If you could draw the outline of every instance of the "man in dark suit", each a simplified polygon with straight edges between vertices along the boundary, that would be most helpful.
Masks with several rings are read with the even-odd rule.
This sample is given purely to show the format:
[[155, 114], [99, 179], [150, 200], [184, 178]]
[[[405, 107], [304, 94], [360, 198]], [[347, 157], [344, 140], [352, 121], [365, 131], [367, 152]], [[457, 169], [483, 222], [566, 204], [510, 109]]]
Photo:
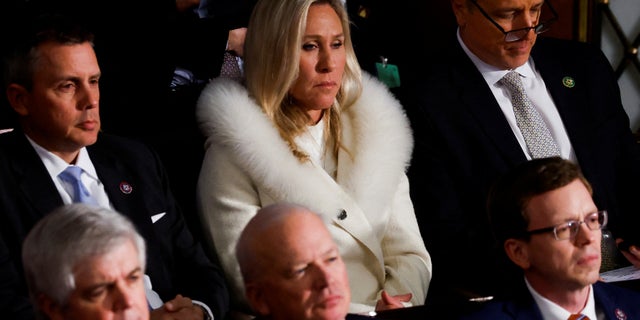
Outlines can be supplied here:
[[493, 301], [479, 311], [470, 315], [470, 319], [583, 319], [569, 317], [573, 315], [583, 315], [591, 319], [636, 319], [640, 317], [640, 293], [600, 281], [599, 271], [601, 259], [600, 244], [603, 229], [608, 223], [607, 210], [601, 210], [593, 203], [591, 186], [575, 163], [559, 157], [534, 159], [520, 164], [499, 178], [491, 190], [488, 200], [488, 208], [492, 229], [509, 260], [519, 267], [524, 275], [524, 284], [522, 278], [517, 282], [521, 284], [515, 294], [506, 299]]
[[[412, 195], [417, 217], [426, 246], [433, 258], [434, 274], [427, 300], [448, 297], [447, 293], [466, 298], [495, 295], [505, 273], [498, 263], [485, 208], [485, 203], [489, 188], [494, 179], [512, 167], [531, 158], [516, 120], [508, 91], [497, 82], [511, 70], [517, 71], [533, 104], [542, 114], [562, 157], [576, 161], [593, 185], [596, 205], [609, 211], [610, 228], [615, 237], [629, 240], [636, 233], [639, 218], [637, 198], [640, 193], [640, 153], [632, 135], [628, 118], [622, 106], [617, 81], [605, 56], [597, 49], [587, 44], [548, 38], [538, 37], [537, 33], [545, 30], [555, 15], [548, 1], [536, 0], [452, 0], [452, 7], [458, 23], [457, 35], [452, 33], [452, 44], [441, 49], [441, 55], [430, 62], [422, 73], [424, 78], [404, 101], [415, 134], [415, 148], [409, 175]], [[640, 251], [632, 250], [636, 257], [628, 256], [636, 266], [640, 266]]]
[[[42, 13], [61, 13], [78, 19], [95, 34], [95, 50], [104, 74], [101, 78], [102, 131], [123, 136], [139, 139], [151, 146], [159, 155], [172, 182], [171, 186], [174, 197], [183, 210], [185, 219], [197, 239], [201, 238], [199, 221], [195, 213], [195, 193], [198, 174], [204, 153], [203, 147], [204, 139], [200, 133], [195, 118], [195, 104], [201, 90], [209, 79], [218, 76], [227, 44], [231, 45], [230, 30], [247, 26], [254, 0], [172, 0], [168, 1], [138, 0], [120, 4], [107, 0], [4, 0], [0, 6], [0, 24], [5, 27], [0, 32], [2, 36], [13, 33], [22, 17], [36, 16]], [[12, 126], [13, 119], [0, 109], [0, 129]], [[192, 77], [182, 78], [183, 72], [191, 73]]]
[[152, 288], [164, 302], [183, 300], [176, 295], [192, 298], [195, 303], [176, 310], [165, 304], [152, 311], [152, 318], [167, 313], [177, 316], [191, 315], [207, 318], [209, 308], [216, 317], [223, 317], [228, 309], [228, 295], [221, 270], [208, 259], [198, 242], [194, 240], [171, 193], [167, 177], [158, 156], [145, 145], [135, 141], [100, 133], [101, 125], [99, 111], [99, 81], [101, 73], [93, 47], [93, 35], [72, 22], [56, 16], [38, 20], [17, 37], [14, 49], [8, 56], [5, 78], [5, 87], [9, 103], [18, 116], [19, 125], [13, 132], [0, 134], [0, 301], [2, 315], [14, 319], [33, 317], [33, 308], [28, 302], [20, 261], [21, 243], [33, 225], [42, 217], [60, 205], [73, 202], [73, 194], [66, 183], [57, 175], [69, 166], [82, 168], [81, 181], [98, 205], [117, 210], [132, 220], [148, 244], [147, 253], [148, 260], [146, 274], [150, 277]]

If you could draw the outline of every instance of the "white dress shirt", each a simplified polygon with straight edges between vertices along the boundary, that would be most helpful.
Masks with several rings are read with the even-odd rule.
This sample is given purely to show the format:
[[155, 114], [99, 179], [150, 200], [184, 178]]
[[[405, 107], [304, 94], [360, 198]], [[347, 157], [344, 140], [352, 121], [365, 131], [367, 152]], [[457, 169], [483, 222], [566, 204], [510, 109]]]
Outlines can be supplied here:
[[[528, 281], [525, 278], [525, 282], [529, 291], [533, 297], [542, 314], [543, 320], [567, 320], [572, 313], [566, 310], [557, 304], [539, 294], [536, 290], [532, 288]], [[597, 319], [596, 312], [594, 295], [592, 286], [589, 286], [589, 293], [587, 301], [584, 308], [579, 313], [583, 314], [594, 320]]]
[[[27, 136], [28, 140], [33, 147], [45, 166], [61, 197], [65, 204], [69, 204], [73, 203], [73, 187], [60, 179], [58, 175], [66, 169], [69, 165], [66, 161], [40, 146]], [[95, 169], [85, 148], [80, 149], [75, 165], [83, 169], [81, 176], [81, 181], [90, 193], [92, 197], [96, 200], [99, 206], [111, 209], [114, 209], [110, 202], [108, 197], [104, 189], [104, 186], [98, 177]]]

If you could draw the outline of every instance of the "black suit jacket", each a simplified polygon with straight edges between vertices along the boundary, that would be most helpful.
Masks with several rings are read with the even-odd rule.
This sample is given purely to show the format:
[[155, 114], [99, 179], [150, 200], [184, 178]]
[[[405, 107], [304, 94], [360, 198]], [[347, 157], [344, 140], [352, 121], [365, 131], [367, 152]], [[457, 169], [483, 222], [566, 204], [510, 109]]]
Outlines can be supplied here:
[[[593, 286], [595, 304], [597, 313], [603, 313], [606, 319], [640, 319], [640, 310], [638, 303], [640, 296], [638, 292], [619, 287], [615, 285], [602, 282], [597, 282]], [[535, 301], [523, 283], [522, 288], [512, 299], [489, 302], [480, 310], [460, 318], [465, 320], [480, 319], [494, 319], [543, 320], [542, 315]]]
[[[199, 243], [194, 240], [183, 219], [182, 215], [171, 194], [167, 178], [157, 155], [141, 143], [109, 135], [100, 134], [97, 142], [87, 148], [90, 157], [103, 184], [110, 200], [115, 209], [131, 219], [147, 243], [147, 271], [155, 291], [166, 301], [180, 294], [203, 302], [210, 306], [216, 317], [222, 317], [228, 309], [228, 295], [221, 270], [211, 262], [204, 253]], [[34, 224], [53, 209], [63, 204], [62, 200], [45, 167], [22, 132], [0, 134], [0, 314], [12, 319], [33, 318], [33, 311], [28, 298], [21, 260], [21, 243]], [[123, 192], [121, 183], [128, 183], [132, 188], [130, 193]], [[162, 213], [167, 213], [153, 224], [151, 216]]]
[[[433, 260], [434, 277], [428, 297], [437, 297], [438, 284], [460, 287], [482, 295], [496, 294], [497, 283], [509, 283], [497, 279], [511, 278], [511, 272], [520, 273], [501, 258], [502, 247], [495, 248], [485, 207], [489, 188], [497, 177], [526, 159], [497, 102], [479, 71], [456, 41], [422, 71], [423, 79], [403, 102], [409, 115], [415, 135], [415, 149], [409, 174], [412, 197], [423, 238]], [[593, 185], [595, 201], [599, 208], [608, 210], [610, 214], [609, 225], [615, 237], [628, 237], [638, 234], [638, 202], [640, 174], [640, 153], [631, 133], [628, 118], [622, 106], [617, 81], [605, 56], [596, 48], [584, 43], [539, 37], [532, 54], [536, 67], [542, 76], [559, 112], [583, 172]], [[563, 85], [563, 77], [572, 77], [575, 81], [574, 88]]]

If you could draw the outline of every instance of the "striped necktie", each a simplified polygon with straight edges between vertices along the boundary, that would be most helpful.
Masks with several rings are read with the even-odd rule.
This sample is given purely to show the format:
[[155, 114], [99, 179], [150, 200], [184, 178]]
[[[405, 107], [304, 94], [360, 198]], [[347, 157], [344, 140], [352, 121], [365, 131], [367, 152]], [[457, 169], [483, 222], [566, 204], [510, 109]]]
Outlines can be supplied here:
[[567, 320], [589, 320], [591, 319], [587, 316], [583, 314], [571, 314]]

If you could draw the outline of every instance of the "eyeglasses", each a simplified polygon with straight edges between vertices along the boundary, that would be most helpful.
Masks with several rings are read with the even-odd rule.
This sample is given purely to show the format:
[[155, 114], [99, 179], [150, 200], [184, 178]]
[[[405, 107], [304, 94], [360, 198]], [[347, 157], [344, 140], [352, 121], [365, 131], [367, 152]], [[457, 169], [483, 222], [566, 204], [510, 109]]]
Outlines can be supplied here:
[[[496, 21], [491, 18], [489, 14], [480, 7], [476, 0], [471, 0], [472, 3], [478, 8], [482, 15], [486, 18], [502, 32], [505, 36], [505, 42], [514, 42], [520, 40], [525, 37], [530, 30], [532, 30], [537, 34], [539, 34], [549, 30], [551, 25], [556, 21], [558, 17], [557, 13], [548, 1], [542, 2], [548, 6], [553, 16], [552, 18], [541, 22], [535, 26], [522, 28], [509, 31], [505, 31]], [[539, 20], [541, 10], [538, 14], [538, 18]]]
[[556, 240], [562, 240], [573, 239], [578, 233], [580, 229], [580, 225], [584, 223], [591, 231], [599, 230], [606, 226], [608, 219], [608, 215], [606, 210], [602, 210], [587, 215], [583, 221], [570, 221], [550, 227], [532, 230], [525, 232], [528, 234], [538, 234], [550, 232], [552, 231]]

